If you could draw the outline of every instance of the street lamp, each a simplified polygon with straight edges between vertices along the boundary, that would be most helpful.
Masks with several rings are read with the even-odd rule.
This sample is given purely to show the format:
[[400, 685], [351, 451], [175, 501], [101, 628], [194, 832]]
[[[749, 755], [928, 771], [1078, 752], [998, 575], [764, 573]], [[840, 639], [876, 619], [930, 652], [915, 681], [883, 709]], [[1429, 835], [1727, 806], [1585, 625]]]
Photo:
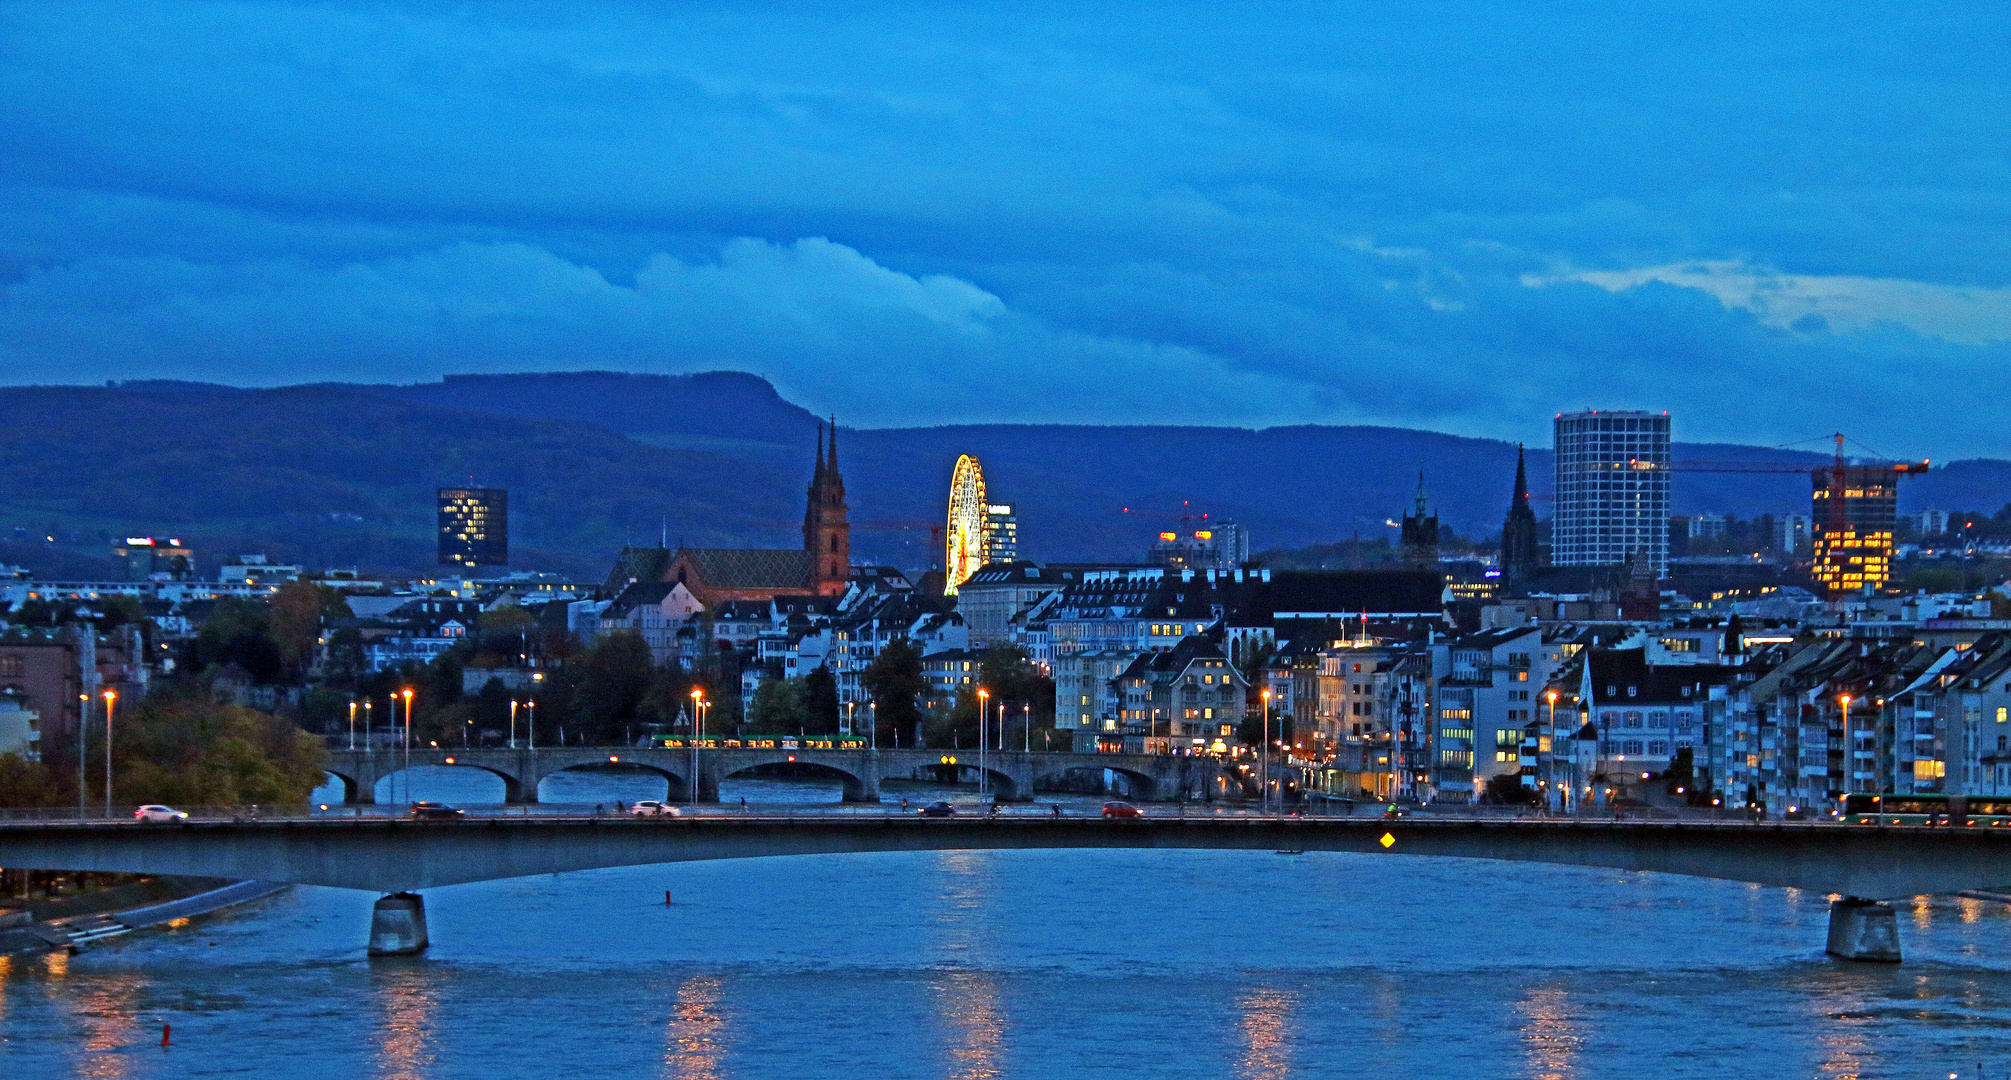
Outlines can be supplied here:
[[1261, 692], [1263, 713], [1262, 720], [1260, 752], [1260, 810], [1266, 814], [1269, 810], [1269, 782], [1268, 761], [1270, 745], [1269, 733], [1269, 713], [1272, 691], [1267, 688]]
[[406, 687], [398, 694], [404, 699], [404, 766], [402, 770], [405, 780], [406, 800], [410, 800], [410, 786], [411, 706], [414, 692], [412, 688]]
[[79, 820], [86, 815], [88, 791], [86, 773], [86, 767], [88, 759], [87, 742], [91, 697], [89, 693], [79, 693], [80, 705], [78, 733], [78, 798]]
[[986, 727], [988, 716], [988, 705], [989, 691], [981, 687], [978, 691], [980, 699], [980, 728], [978, 740], [978, 791], [981, 802], [987, 790], [987, 776], [985, 771]]
[[1543, 760], [1544, 765], [1543, 776], [1547, 800], [1553, 798], [1556, 790], [1555, 761], [1557, 750], [1555, 714], [1555, 707], [1559, 694], [1554, 690], [1548, 690], [1545, 695], [1548, 706], [1549, 751]]
[[510, 701], [509, 726], [509, 735], [508, 744], [511, 749], [515, 749], [515, 737], [516, 717], [520, 702], [513, 697]]
[[688, 797], [690, 804], [695, 807], [697, 790], [699, 785], [699, 743], [702, 738], [703, 717], [707, 703], [704, 699], [702, 688], [694, 687], [689, 694], [693, 701], [691, 751], [691, 776], [688, 786]]
[[358, 704], [356, 700], [350, 700], [349, 705], [349, 732], [348, 749], [353, 752], [355, 748], [355, 726]]
[[367, 698], [362, 702], [364, 717], [365, 749], [367, 754], [373, 753], [371, 738], [373, 729], [372, 724], [373, 708], [374, 702]]
[[111, 815], [112, 793], [112, 739], [113, 717], [118, 692], [112, 689], [105, 689], [103, 693], [106, 712], [105, 720], [106, 726], [105, 749], [105, 813], [108, 819]]
[[1030, 752], [1030, 703], [1023, 703], [1023, 752]]

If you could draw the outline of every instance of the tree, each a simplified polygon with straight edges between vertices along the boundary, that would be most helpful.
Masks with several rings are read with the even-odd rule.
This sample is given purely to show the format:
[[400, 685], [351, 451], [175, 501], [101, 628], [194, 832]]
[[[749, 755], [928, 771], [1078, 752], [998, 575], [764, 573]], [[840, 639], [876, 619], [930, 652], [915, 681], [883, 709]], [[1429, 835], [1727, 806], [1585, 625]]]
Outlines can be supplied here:
[[48, 766], [40, 762], [32, 762], [15, 753], [0, 754], [0, 806], [26, 808], [54, 805], [58, 797], [57, 789], [50, 776]]
[[978, 743], [980, 699], [972, 688], [962, 688], [952, 709], [931, 712], [924, 729], [927, 746], [944, 749], [973, 748]]
[[320, 639], [320, 630], [324, 604], [321, 592], [325, 588], [311, 581], [297, 580], [285, 584], [272, 596], [268, 618], [268, 631], [277, 646], [281, 661], [289, 675], [297, 677], [304, 672]]
[[269, 615], [265, 604], [234, 598], [225, 598], [216, 601], [210, 615], [187, 648], [182, 667], [197, 672], [234, 663], [245, 670], [256, 681], [263, 683], [277, 682], [283, 677], [286, 665], [280, 647], [269, 634]]
[[598, 639], [580, 660], [566, 669], [577, 678], [569, 720], [575, 731], [594, 741], [612, 741], [618, 738], [626, 725], [635, 724], [656, 672], [650, 650], [639, 634], [623, 630]]
[[914, 745], [913, 735], [921, 720], [920, 703], [926, 701], [930, 693], [930, 686], [924, 674], [920, 650], [905, 638], [897, 638], [889, 644], [862, 674], [861, 680], [876, 706], [873, 724], [891, 743], [894, 732], [907, 734], [907, 745]]
[[183, 687], [155, 692], [129, 711], [123, 710], [113, 740], [115, 789], [124, 803], [158, 802], [188, 806], [259, 804], [301, 804], [323, 780], [324, 743], [281, 718], [233, 704], [212, 702], [198, 687]]
[[762, 680], [756, 692], [748, 720], [750, 733], [768, 735], [797, 734], [807, 726], [808, 714], [804, 701], [804, 679], [785, 679], [771, 676]]
[[835, 678], [828, 668], [820, 665], [804, 677], [803, 696], [805, 711], [804, 733], [819, 735], [835, 734], [838, 730], [840, 705]]

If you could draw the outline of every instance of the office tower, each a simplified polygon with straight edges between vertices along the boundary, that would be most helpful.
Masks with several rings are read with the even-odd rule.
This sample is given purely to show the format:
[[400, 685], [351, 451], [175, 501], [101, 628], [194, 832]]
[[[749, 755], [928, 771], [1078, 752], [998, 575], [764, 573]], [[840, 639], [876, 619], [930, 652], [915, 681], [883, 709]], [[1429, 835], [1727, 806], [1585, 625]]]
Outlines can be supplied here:
[[443, 565], [471, 568], [479, 566], [506, 566], [508, 562], [508, 532], [507, 491], [503, 489], [463, 488], [438, 489], [438, 562]]
[[1008, 503], [988, 503], [986, 508], [985, 529], [986, 563], [999, 563], [1018, 561], [1018, 544], [1015, 505]]
[[1667, 413], [1588, 411], [1558, 414], [1555, 419], [1555, 476], [1552, 528], [1552, 565], [1618, 565], [1632, 558], [1646, 561], [1658, 578], [1667, 573], [1669, 514], [1670, 419]]

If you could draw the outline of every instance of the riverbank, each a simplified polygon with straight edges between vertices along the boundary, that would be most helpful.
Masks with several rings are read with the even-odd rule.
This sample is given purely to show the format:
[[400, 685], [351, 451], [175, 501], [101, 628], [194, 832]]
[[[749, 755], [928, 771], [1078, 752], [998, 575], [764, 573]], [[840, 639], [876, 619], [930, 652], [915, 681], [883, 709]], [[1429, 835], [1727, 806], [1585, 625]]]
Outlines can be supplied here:
[[161, 876], [112, 886], [76, 895], [49, 898], [14, 909], [0, 909], [0, 955], [78, 949], [89, 942], [208, 913], [277, 893], [288, 886], [271, 883], [210, 878]]

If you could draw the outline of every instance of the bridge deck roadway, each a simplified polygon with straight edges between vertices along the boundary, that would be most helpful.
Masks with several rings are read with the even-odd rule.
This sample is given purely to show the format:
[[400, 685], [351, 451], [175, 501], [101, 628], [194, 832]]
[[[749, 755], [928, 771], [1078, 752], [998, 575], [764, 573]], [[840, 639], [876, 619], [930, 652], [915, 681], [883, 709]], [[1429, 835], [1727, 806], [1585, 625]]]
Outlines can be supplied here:
[[923, 819], [899, 816], [774, 817], [723, 815], [664, 819], [499, 817], [440, 822], [359, 818], [306, 818], [249, 822], [195, 821], [172, 825], [85, 823], [0, 823], [0, 867], [222, 877], [399, 892], [475, 881], [608, 867], [765, 856], [974, 849], [1223, 849], [1357, 852], [1381, 856], [1447, 856], [1673, 873], [1884, 899], [1994, 887], [2011, 881], [2011, 835], [1997, 832], [1857, 826], [1535, 821], [1302, 819], [1154, 816], [1139, 820], [1031, 817]]

